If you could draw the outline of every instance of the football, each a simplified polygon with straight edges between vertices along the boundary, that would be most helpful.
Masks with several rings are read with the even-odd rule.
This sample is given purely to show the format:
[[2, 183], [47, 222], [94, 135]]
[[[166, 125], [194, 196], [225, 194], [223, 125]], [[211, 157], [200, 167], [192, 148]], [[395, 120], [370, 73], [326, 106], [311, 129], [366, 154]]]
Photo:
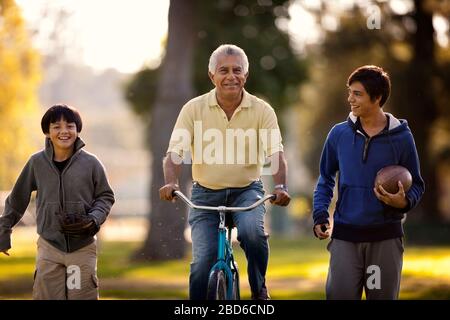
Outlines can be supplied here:
[[412, 184], [412, 177], [409, 171], [405, 167], [396, 165], [394, 165], [385, 167], [378, 171], [375, 180], [375, 187], [381, 185], [388, 193], [394, 194], [399, 191], [398, 182], [400, 180], [406, 193], [409, 190]]

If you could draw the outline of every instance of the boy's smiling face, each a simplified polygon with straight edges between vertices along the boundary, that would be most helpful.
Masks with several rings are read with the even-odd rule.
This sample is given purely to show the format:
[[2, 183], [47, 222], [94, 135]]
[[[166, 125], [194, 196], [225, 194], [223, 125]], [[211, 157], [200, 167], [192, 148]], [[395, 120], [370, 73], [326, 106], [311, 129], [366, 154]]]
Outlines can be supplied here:
[[348, 101], [350, 105], [352, 112], [355, 117], [366, 117], [375, 112], [379, 111], [380, 107], [379, 103], [381, 99], [381, 96], [376, 98], [372, 100], [370, 96], [364, 87], [362, 83], [358, 81], [355, 81], [348, 86]]
[[67, 151], [72, 148], [78, 136], [77, 126], [76, 126], [75, 122], [67, 122], [63, 117], [57, 121], [50, 124], [49, 129], [49, 133], [45, 135], [50, 139], [56, 151], [56, 150]]

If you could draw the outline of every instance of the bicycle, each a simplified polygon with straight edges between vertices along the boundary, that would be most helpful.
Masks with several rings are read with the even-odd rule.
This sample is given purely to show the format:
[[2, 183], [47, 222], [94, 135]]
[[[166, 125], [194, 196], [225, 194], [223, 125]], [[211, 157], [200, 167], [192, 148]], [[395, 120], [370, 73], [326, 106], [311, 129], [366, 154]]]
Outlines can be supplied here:
[[207, 300], [240, 300], [239, 274], [238, 267], [233, 255], [231, 236], [232, 230], [234, 226], [230, 214], [233, 212], [247, 211], [257, 207], [268, 200], [275, 200], [277, 195], [271, 194], [260, 199], [248, 207], [232, 207], [220, 206], [216, 207], [206, 206], [199, 206], [194, 204], [180, 191], [174, 191], [173, 194], [177, 196], [188, 205], [191, 209], [209, 210], [219, 212], [220, 217], [220, 221], [218, 229], [218, 247], [217, 260], [211, 269], [209, 275], [207, 294]]

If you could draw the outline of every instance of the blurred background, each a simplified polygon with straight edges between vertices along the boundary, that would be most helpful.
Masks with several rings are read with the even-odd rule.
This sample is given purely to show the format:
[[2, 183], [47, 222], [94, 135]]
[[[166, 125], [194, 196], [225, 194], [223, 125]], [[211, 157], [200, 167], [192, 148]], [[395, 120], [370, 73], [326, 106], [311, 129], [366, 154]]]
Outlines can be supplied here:
[[[241, 0], [198, 1], [194, 0], [127, 1], [85, 0], [0, 0], [0, 211], [17, 177], [30, 155], [43, 147], [44, 137], [40, 129], [40, 119], [47, 108], [57, 103], [70, 104], [80, 110], [84, 124], [81, 136], [86, 143], [85, 149], [97, 155], [104, 164], [116, 196], [116, 204], [99, 234], [99, 272], [101, 297], [105, 299], [186, 299], [190, 258], [190, 236], [185, 205], [159, 202], [158, 190], [163, 184], [161, 164], [176, 117], [184, 102], [213, 88], [207, 75], [208, 56], [219, 44], [232, 43], [245, 49], [250, 62], [250, 74], [246, 87], [248, 91], [268, 101], [276, 110], [282, 131], [289, 168], [289, 187], [293, 200], [288, 208], [269, 207], [266, 224], [271, 236], [271, 254], [268, 273], [268, 285], [273, 299], [323, 299], [328, 263], [327, 243], [313, 238], [311, 217], [312, 195], [317, 176], [320, 154], [326, 135], [334, 123], [344, 121], [348, 114], [346, 79], [353, 70], [361, 65], [374, 64], [382, 67], [391, 75], [392, 93], [384, 110], [408, 121], [418, 149], [426, 191], [420, 205], [408, 214], [404, 224], [406, 248], [401, 293], [401, 299], [450, 299], [450, 291], [450, 4], [450, 0]], [[36, 241], [34, 201], [14, 231], [11, 257], [0, 256], [0, 299], [31, 299]], [[245, 258], [236, 242], [235, 249], [242, 274], [243, 298], [250, 296], [245, 270]], [[183, 166], [182, 189], [186, 194], [190, 192], [189, 167]], [[264, 177], [267, 192], [271, 190], [271, 177]]]

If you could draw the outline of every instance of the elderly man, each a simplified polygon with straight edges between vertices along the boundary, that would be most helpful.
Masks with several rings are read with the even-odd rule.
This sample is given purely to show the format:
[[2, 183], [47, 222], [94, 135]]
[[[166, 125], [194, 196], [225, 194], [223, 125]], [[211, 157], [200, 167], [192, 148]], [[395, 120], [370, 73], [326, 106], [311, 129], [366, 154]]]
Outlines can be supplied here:
[[[244, 87], [249, 73], [249, 64], [245, 51], [234, 45], [226, 44], [218, 47], [210, 57], [208, 74], [215, 88], [209, 92], [191, 100], [183, 106], [174, 128], [163, 166], [166, 184], [159, 190], [161, 199], [171, 201], [173, 190], [178, 190], [178, 179], [182, 161], [188, 159], [188, 153], [192, 154], [192, 168], [193, 184], [191, 201], [196, 204], [207, 206], [246, 206], [261, 198], [264, 194], [263, 184], [260, 179], [265, 158], [270, 158], [275, 187], [273, 192], [278, 197], [271, 203], [286, 207], [290, 201], [286, 181], [287, 164], [283, 152], [283, 146], [275, 112], [269, 104], [245, 91]], [[264, 226], [265, 206], [261, 205], [250, 211], [233, 213], [232, 217], [238, 232], [238, 239], [247, 257], [249, 281], [253, 299], [270, 299], [265, 282], [268, 259], [269, 248]], [[189, 214], [189, 223], [191, 227], [193, 257], [190, 273], [190, 299], [206, 299], [209, 272], [217, 257], [217, 231], [220, 219], [214, 212], [191, 210]]]

